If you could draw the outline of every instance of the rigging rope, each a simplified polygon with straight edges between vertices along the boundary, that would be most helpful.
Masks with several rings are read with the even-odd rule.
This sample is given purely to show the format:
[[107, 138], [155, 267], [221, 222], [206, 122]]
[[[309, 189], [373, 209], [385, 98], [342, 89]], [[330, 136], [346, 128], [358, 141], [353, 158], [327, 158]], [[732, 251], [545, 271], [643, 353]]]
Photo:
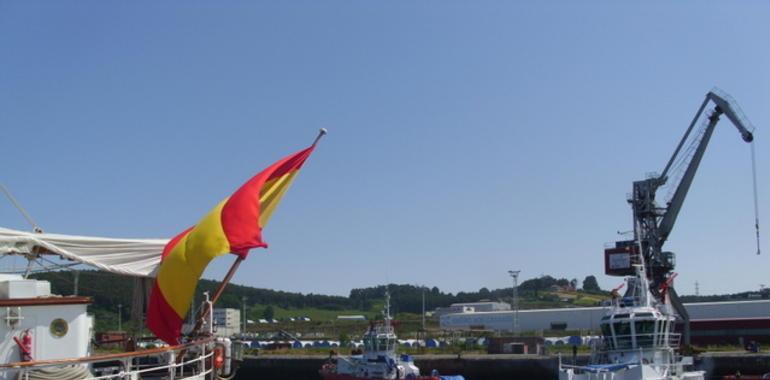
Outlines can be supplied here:
[[4, 185], [0, 183], [0, 190], [5, 194], [8, 199], [12, 204], [23, 216], [32, 227], [35, 233], [42, 233], [43, 231], [35, 222], [31, 217], [21, 205]]
[[757, 246], [757, 250], [756, 254], [760, 256], [760, 243], [759, 220], [758, 193], [757, 186], [756, 161], [755, 147], [755, 143], [751, 142], [751, 158], [752, 166], [753, 188], [754, 202], [755, 220], [756, 240]]

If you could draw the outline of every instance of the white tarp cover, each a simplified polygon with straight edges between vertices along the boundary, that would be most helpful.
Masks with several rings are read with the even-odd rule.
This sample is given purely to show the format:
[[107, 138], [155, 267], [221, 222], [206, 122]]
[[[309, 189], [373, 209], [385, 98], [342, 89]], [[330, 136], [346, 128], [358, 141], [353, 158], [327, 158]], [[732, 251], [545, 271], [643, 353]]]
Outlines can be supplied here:
[[164, 247], [169, 239], [122, 239], [25, 232], [0, 227], [0, 254], [27, 254], [32, 253], [35, 247], [39, 247], [37, 253], [41, 248], [48, 252], [60, 255], [67, 259], [93, 266], [102, 270], [124, 275], [154, 277]]

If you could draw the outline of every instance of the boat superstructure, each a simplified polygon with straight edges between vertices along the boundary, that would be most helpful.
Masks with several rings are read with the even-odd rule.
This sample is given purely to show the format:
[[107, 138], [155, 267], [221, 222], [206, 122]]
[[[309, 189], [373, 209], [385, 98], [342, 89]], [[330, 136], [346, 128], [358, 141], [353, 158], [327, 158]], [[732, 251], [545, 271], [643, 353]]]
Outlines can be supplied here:
[[601, 321], [602, 339], [601, 344], [592, 352], [591, 364], [583, 366], [569, 365], [560, 362], [559, 380], [581, 380], [670, 379], [704, 379], [704, 371], [687, 371], [686, 367], [693, 364], [692, 357], [681, 357], [678, 353], [680, 334], [675, 332], [676, 317], [670, 304], [661, 303], [650, 293], [648, 280], [643, 265], [636, 265], [637, 275], [627, 278], [627, 291], [623, 297], [614, 297], [612, 305]]

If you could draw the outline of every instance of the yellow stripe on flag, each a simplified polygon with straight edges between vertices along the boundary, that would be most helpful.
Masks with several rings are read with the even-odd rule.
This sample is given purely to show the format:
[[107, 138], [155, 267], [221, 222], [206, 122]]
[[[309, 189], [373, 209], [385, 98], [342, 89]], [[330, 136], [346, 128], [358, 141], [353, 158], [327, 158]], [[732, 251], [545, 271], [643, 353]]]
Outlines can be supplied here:
[[266, 182], [265, 183], [260, 193], [260, 205], [261, 207], [259, 221], [259, 225], [264, 228], [281, 199], [288, 189], [299, 171], [295, 170], [280, 177], [279, 177]]
[[179, 241], [164, 260], [164, 265], [161, 265], [157, 277], [158, 285], [167, 302], [182, 319], [188, 311], [199, 278], [210, 261], [214, 258], [230, 252], [229, 242], [222, 228], [221, 219], [221, 210], [227, 201], [226, 198], [200, 221], [192, 231]]

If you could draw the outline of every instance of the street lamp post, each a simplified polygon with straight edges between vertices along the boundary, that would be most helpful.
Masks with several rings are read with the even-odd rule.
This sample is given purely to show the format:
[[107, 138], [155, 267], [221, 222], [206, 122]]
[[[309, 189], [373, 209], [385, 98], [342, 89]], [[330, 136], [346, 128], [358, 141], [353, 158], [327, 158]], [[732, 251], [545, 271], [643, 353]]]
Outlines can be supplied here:
[[425, 330], [425, 288], [423, 285], [422, 290], [422, 322], [421, 326], [423, 333]]
[[242, 300], [242, 325], [241, 334], [245, 334], [246, 330], [247, 321], [246, 316], [246, 305], [247, 297], [243, 295]]
[[122, 331], [122, 304], [118, 304], [118, 331]]
[[513, 327], [513, 331], [514, 335], [519, 335], [519, 326], [518, 313], [519, 309], [518, 300], [518, 294], [517, 290], [518, 284], [518, 276], [521, 270], [509, 270], [508, 273], [512, 277], [513, 281], [512, 295]]

